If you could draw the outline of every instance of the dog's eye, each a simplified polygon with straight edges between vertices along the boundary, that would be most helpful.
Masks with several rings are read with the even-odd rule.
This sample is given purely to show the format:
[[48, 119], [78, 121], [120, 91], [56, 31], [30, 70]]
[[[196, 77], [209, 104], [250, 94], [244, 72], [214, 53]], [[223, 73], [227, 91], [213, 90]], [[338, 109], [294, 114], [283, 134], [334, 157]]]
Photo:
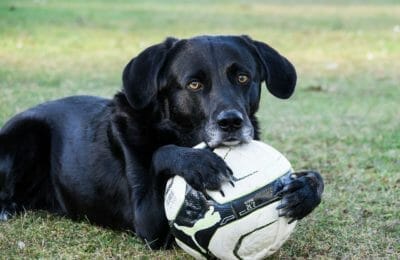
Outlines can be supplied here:
[[248, 83], [250, 79], [249, 78], [248, 76], [243, 74], [239, 74], [237, 77], [237, 79], [238, 83], [244, 85]]
[[204, 85], [200, 82], [198, 81], [191, 81], [188, 85], [188, 87], [189, 89], [194, 91], [202, 89]]

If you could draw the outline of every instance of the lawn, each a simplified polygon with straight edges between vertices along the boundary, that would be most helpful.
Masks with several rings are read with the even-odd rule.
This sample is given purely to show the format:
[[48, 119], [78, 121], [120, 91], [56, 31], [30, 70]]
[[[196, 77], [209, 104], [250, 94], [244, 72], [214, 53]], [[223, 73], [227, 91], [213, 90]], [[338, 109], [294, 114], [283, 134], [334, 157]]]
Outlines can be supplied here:
[[[326, 184], [323, 202], [312, 214], [300, 222], [291, 238], [272, 258], [308, 257], [329, 257], [374, 258], [379, 257], [400, 258], [400, 4], [398, 0], [374, 1], [288, 1], [100, 1], [55, 1], [47, 0], [17, 1], [1, 0], [0, 5], [0, 127], [12, 115], [43, 101], [71, 95], [86, 94], [110, 97], [121, 88], [121, 71], [128, 60], [146, 47], [170, 36], [182, 38], [200, 34], [247, 34], [256, 39], [266, 41], [294, 62], [298, 72], [298, 88], [293, 98], [286, 101], [275, 99], [265, 91], [259, 115], [263, 131], [262, 139], [283, 152], [297, 169], [316, 169], [322, 173]], [[0, 258], [164, 258], [189, 258], [184, 252], [178, 249], [167, 251], [150, 251], [130, 233], [118, 232], [93, 226], [86, 222], [75, 222], [43, 212], [27, 212], [5, 223], [0, 223]]]

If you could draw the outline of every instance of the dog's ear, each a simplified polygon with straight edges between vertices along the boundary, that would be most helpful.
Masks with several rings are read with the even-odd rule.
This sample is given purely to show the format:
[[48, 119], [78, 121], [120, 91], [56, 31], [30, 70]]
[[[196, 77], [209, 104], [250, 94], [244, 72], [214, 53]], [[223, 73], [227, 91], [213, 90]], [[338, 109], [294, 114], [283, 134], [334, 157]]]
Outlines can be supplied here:
[[261, 62], [263, 69], [261, 77], [266, 83], [267, 87], [271, 94], [279, 98], [286, 99], [292, 95], [294, 91], [297, 79], [296, 72], [294, 67], [286, 58], [281, 55], [274, 49], [262, 42], [252, 40], [249, 36], [243, 36], [245, 40], [249, 43], [253, 45], [256, 53]]
[[139, 110], [144, 108], [151, 103], [151, 102], [156, 96], [159, 89], [160, 72], [166, 59], [168, 52], [176, 41], [179, 41], [174, 38], [167, 38], [164, 42], [150, 47], [145, 50], [127, 64], [123, 72], [122, 80], [123, 82], [123, 91], [130, 105], [135, 109]]

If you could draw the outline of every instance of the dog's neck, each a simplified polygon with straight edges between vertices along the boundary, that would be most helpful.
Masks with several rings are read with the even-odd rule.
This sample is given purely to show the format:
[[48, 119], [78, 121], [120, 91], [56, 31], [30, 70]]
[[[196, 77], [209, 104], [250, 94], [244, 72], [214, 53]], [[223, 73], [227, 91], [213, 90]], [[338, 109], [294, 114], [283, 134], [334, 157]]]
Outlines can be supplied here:
[[195, 129], [185, 128], [177, 124], [170, 120], [170, 111], [169, 102], [166, 98], [161, 102], [162, 106], [161, 107], [156, 104], [139, 111], [133, 109], [129, 104], [128, 100], [122, 92], [120, 92], [115, 95], [113, 100], [114, 110], [112, 116], [112, 120], [115, 130], [127, 138], [123, 142], [132, 147], [139, 147], [143, 144], [153, 144], [153, 149], [156, 149], [164, 145], [170, 144], [174, 144], [182, 146], [191, 146], [195, 145], [201, 141], [200, 136], [194, 136]]

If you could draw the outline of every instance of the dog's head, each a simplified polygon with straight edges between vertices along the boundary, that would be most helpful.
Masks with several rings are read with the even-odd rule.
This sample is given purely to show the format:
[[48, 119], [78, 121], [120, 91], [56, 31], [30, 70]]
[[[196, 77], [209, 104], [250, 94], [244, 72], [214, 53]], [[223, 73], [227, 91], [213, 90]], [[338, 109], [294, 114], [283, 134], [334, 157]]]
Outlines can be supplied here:
[[261, 84], [264, 80], [268, 89], [274, 96], [285, 99], [290, 97], [294, 90], [296, 82], [296, 71], [290, 62], [267, 44], [253, 40], [246, 36], [201, 36], [195, 38], [180, 40], [169, 38], [162, 43], [149, 47], [128, 63], [123, 72], [123, 89], [130, 105], [136, 110], [155, 108], [159, 111], [158, 124], [166, 126], [178, 132], [181, 145], [189, 146], [205, 141], [212, 147], [222, 144], [230, 145], [249, 141], [253, 139], [255, 132], [255, 113], [258, 109], [260, 98]]

